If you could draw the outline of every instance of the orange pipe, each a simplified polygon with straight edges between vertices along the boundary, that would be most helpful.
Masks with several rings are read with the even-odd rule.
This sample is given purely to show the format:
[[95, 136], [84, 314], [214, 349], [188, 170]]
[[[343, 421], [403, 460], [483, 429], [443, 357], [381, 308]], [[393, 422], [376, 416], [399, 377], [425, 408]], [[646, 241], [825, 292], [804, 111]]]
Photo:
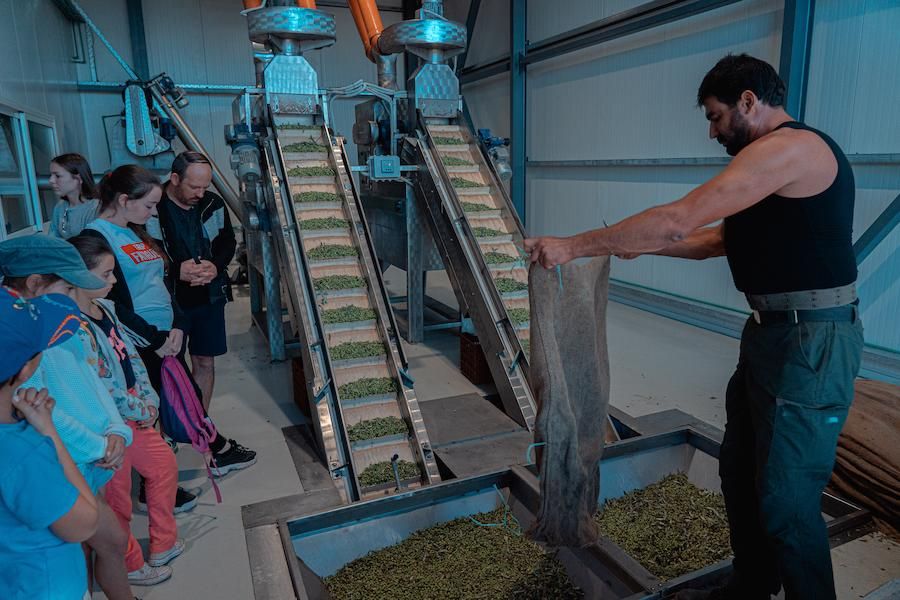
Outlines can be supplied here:
[[347, 0], [365, 48], [366, 54], [370, 59], [374, 60], [374, 50], [377, 46], [378, 40], [384, 28], [380, 13], [375, 3], [375, 0]]
[[296, 5], [301, 8], [316, 9], [316, 4], [315, 0], [296, 0]]
[[349, 7], [361, 40], [365, 50], [367, 45], [367, 41], [369, 38], [368, 32], [366, 28], [358, 2], [354, 0], [348, 0]]
[[260, 7], [262, 4], [262, 0], [243, 0], [243, 5], [245, 10], [251, 9]]

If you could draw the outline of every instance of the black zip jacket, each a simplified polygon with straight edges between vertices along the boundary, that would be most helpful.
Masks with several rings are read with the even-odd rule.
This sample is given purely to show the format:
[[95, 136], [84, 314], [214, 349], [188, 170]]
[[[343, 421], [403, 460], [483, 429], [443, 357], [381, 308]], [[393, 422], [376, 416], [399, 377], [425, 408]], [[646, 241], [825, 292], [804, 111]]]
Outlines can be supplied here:
[[[110, 301], [114, 302], [118, 318], [130, 332], [138, 336], [134, 340], [137, 347], [157, 350], [165, 343], [170, 331], [160, 329], [145, 320], [135, 312], [133, 299], [129, 288], [118, 260], [113, 252], [115, 261], [114, 274], [116, 281], [107, 297]], [[174, 317], [173, 328], [184, 330], [186, 325], [185, 316], [173, 295], [172, 302]], [[99, 231], [90, 228], [82, 230], [82, 235], [94, 237], [107, 241], [104, 235]], [[172, 295], [172, 288], [166, 276], [166, 285]], [[168, 271], [174, 268], [170, 265]]]
[[[157, 206], [162, 244], [172, 263], [169, 270], [170, 286], [175, 292], [175, 297], [182, 308], [190, 308], [227, 301], [231, 299], [230, 281], [227, 272], [227, 267], [233, 258], [236, 250], [236, 241], [228, 210], [222, 198], [215, 193], [207, 191], [202, 199], [193, 207], [186, 210], [177, 205], [168, 195], [168, 184], [164, 189], [163, 197]], [[193, 287], [187, 282], [181, 280], [180, 266], [187, 260], [208, 260], [215, 265], [218, 272], [216, 277], [210, 284]]]

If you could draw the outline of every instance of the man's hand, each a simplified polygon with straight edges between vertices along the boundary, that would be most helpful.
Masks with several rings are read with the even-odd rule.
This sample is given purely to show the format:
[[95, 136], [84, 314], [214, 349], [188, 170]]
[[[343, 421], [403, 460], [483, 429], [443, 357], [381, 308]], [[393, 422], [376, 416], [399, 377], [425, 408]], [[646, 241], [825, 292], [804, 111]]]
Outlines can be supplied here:
[[193, 284], [193, 282], [201, 275], [201, 265], [195, 263], [193, 259], [189, 259], [181, 262], [179, 276], [180, 280]]
[[13, 405], [35, 430], [47, 437], [57, 432], [50, 416], [55, 405], [55, 400], [49, 394], [46, 388], [39, 390], [32, 388], [18, 390], [12, 399]]
[[538, 263], [545, 268], [549, 269], [568, 262], [576, 258], [574, 248], [574, 238], [570, 237], [566, 238], [554, 237], [546, 236], [548, 237], [529, 238], [524, 241], [524, 248], [526, 252], [530, 253], [530, 261], [533, 263]]
[[211, 262], [206, 260], [202, 260], [199, 265], [196, 265], [197, 269], [197, 275], [191, 283], [192, 286], [200, 286], [209, 284], [218, 274], [217, 266]]
[[158, 412], [157, 408], [152, 406], [148, 406], [148, 410], [150, 415], [146, 420], [140, 421], [137, 425], [139, 429], [149, 429], [153, 427], [158, 417]]
[[104, 458], [97, 462], [97, 466], [102, 468], [116, 470], [121, 467], [124, 457], [126, 445], [124, 438], [115, 434], [111, 434], [107, 436], [107, 446]]

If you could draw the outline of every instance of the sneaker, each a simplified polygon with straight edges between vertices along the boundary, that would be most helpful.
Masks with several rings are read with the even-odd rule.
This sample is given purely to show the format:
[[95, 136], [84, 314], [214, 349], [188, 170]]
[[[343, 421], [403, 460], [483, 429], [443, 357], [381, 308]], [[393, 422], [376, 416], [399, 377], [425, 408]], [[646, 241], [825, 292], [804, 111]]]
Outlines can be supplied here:
[[154, 567], [145, 563], [139, 570], [128, 572], [128, 580], [130, 585], [143, 586], [150, 586], [158, 584], [167, 580], [172, 576], [173, 572], [172, 568], [167, 566]]
[[[179, 486], [177, 490], [175, 507], [173, 512], [176, 514], [187, 512], [195, 508], [198, 503], [198, 498], [202, 493], [202, 488], [193, 488], [186, 490]], [[137, 507], [138, 512], [147, 514], [147, 508], [144, 481], [141, 477]]]
[[178, 538], [172, 548], [165, 552], [159, 553], [151, 553], [150, 558], [148, 562], [151, 567], [161, 567], [169, 563], [183, 553], [185, 549], [185, 543], [183, 539]]
[[214, 455], [215, 464], [209, 465], [214, 476], [221, 477], [231, 471], [244, 469], [256, 463], [256, 452], [243, 447], [234, 440], [228, 440], [228, 449]]

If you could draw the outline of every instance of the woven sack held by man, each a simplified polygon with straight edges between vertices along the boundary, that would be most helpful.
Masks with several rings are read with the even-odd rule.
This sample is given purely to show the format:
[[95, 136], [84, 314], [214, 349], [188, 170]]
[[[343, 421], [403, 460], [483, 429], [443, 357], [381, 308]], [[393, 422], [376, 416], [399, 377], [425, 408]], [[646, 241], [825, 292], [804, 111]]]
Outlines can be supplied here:
[[609, 258], [604, 256], [582, 265], [570, 264], [549, 270], [533, 266], [529, 275], [531, 335], [530, 380], [538, 406], [535, 428], [535, 443], [539, 445], [537, 454], [540, 473], [541, 503], [531, 537], [555, 546], [583, 547], [598, 540], [598, 531], [592, 515], [596, 513], [599, 491], [599, 463], [603, 449], [609, 396], [609, 371], [606, 332], [606, 314], [609, 272]]

